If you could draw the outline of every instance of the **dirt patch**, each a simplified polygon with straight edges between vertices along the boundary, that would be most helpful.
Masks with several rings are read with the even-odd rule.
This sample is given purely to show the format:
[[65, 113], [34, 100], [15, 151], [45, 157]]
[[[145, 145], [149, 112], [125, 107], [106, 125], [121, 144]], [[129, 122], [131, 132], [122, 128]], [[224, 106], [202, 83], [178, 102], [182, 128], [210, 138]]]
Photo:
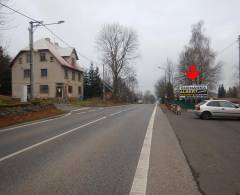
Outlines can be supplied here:
[[18, 115], [9, 116], [1, 117], [0, 120], [0, 128], [20, 123], [28, 122], [31, 121], [45, 118], [59, 115], [64, 113], [64, 112], [55, 108], [51, 108], [47, 109], [35, 112], [29, 112], [24, 114]]

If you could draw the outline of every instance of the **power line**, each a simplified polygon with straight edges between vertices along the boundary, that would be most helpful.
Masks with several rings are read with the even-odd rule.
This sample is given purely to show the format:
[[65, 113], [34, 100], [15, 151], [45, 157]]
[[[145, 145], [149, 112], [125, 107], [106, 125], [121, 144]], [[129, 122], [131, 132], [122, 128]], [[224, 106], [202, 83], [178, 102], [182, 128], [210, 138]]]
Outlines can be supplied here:
[[[27, 15], [22, 12], [16, 10], [12, 8], [7, 5], [4, 4], [0, 2], [0, 6], [1, 5], [14, 12], [26, 18], [39, 23], [39, 25], [43, 26], [46, 29], [54, 36], [67, 46], [69, 47], [73, 47], [71, 45], [64, 40], [62, 38], [49, 28], [40, 21], [33, 18]], [[77, 52], [78, 54], [89, 61], [90, 62], [94, 62], [94, 64], [98, 64], [88, 57], [84, 55], [78, 51]]]
[[236, 39], [235, 41], [230, 44], [218, 52], [217, 51], [217, 56], [222, 53], [226, 50], [233, 46], [236, 42], [237, 43]]
[[36, 19], [32, 18], [29, 16], [25, 14], [10, 7], [0, 2], [0, 6], [1, 5], [9, 9], [14, 12], [19, 14], [27, 18], [36, 22], [41, 22], [37, 20]]

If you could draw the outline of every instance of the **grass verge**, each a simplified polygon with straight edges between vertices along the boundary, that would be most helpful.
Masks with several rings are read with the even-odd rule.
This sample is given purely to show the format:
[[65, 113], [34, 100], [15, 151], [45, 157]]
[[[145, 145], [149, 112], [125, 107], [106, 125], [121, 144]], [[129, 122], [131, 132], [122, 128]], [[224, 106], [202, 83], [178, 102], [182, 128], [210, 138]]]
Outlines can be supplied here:
[[59, 115], [64, 114], [64, 111], [59, 110], [55, 108], [52, 108], [48, 109], [36, 112], [29, 112], [25, 114], [10, 116], [1, 117], [0, 120], [0, 128], [16, 124], [23, 123], [31, 121], [37, 120], [54, 116], [58, 116]]

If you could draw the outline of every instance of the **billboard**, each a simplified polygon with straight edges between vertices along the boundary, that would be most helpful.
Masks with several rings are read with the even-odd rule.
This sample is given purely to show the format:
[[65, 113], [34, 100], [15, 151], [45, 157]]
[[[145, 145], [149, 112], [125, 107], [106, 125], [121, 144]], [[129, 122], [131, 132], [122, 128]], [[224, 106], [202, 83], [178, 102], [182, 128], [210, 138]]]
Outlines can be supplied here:
[[184, 86], [180, 86], [180, 92], [179, 90], [180, 94], [179, 92], [180, 97], [207, 97], [208, 94], [207, 85], [188, 85]]

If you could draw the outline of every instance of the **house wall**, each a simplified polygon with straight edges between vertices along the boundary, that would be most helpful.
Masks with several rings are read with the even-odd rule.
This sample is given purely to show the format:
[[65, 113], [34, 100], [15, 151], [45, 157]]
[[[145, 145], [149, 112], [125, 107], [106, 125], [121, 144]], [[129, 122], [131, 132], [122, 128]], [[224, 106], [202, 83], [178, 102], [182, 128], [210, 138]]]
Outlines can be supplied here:
[[[65, 85], [71, 85], [73, 88], [73, 93], [68, 95], [71, 97], [79, 97], [78, 91], [78, 87], [81, 86], [83, 92], [83, 76], [79, 83], [77, 73], [75, 73], [75, 81], [72, 80], [71, 70], [69, 68], [69, 79], [64, 79], [64, 73], [65, 75], [64, 69], [58, 62], [54, 57], [52, 62], [50, 61], [50, 57], [53, 57], [49, 51], [44, 51], [46, 54], [46, 61], [40, 61], [40, 52], [34, 52], [33, 57], [33, 61], [34, 95], [35, 98], [52, 98], [56, 97], [56, 83], [62, 83]], [[25, 53], [21, 53], [15, 61], [12, 67], [12, 97], [20, 98], [22, 94], [22, 85], [30, 85], [30, 78], [24, 78], [24, 69], [29, 69], [30, 67], [29, 63], [27, 63], [27, 52], [23, 52]], [[48, 85], [49, 90], [47, 94], [40, 93], [40, 85]], [[41, 77], [41, 69], [45, 68], [49, 71], [47, 77]], [[22, 64], [19, 64], [19, 58], [22, 58]]]
[[[72, 93], [67, 93], [68, 97], [75, 97], [80, 98], [78, 97], [83, 96], [83, 73], [80, 73], [81, 77], [79, 82], [78, 79], [78, 72], [70, 69], [69, 68], [63, 68], [62, 66], [62, 72], [65, 77], [65, 70], [67, 69], [68, 71], [68, 78], [65, 78], [64, 76], [65, 83], [67, 87], [70, 86], [72, 86]], [[72, 75], [74, 71], [75, 73], [75, 80], [72, 79]], [[78, 88], [81, 87], [81, 91], [79, 94]]]

